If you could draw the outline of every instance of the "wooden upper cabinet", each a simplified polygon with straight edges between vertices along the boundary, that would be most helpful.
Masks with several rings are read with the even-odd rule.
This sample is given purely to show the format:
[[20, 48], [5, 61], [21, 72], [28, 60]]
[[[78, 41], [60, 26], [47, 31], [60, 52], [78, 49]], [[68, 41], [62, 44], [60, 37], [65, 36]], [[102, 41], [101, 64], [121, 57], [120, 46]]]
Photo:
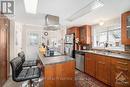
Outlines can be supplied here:
[[73, 27], [68, 29], [67, 30], [67, 34], [75, 34], [75, 38], [79, 38], [79, 27]]
[[81, 27], [80, 28], [80, 43], [83, 44], [91, 44], [92, 43], [91, 38], [92, 40], [91, 35], [91, 26], [90, 25], [86, 25]]
[[85, 73], [86, 73], [94, 77], [95, 77], [96, 73], [96, 60], [95, 62], [96, 58], [94, 54], [86, 53], [85, 56]]
[[101, 81], [109, 85], [110, 85], [110, 58], [106, 56], [96, 55], [96, 78]]
[[122, 44], [129, 45], [130, 45], [130, 11], [123, 13], [121, 17], [121, 33], [122, 39], [121, 37], [122, 43]]

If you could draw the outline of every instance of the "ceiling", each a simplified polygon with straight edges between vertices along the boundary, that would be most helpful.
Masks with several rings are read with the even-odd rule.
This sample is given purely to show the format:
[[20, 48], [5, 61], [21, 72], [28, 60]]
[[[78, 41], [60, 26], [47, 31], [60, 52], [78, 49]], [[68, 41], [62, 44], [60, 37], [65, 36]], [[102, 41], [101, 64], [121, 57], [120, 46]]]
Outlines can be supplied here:
[[37, 13], [38, 14], [30, 14], [25, 12], [24, 2], [23, 1], [25, 0], [15, 0], [15, 21], [21, 22], [21, 23], [25, 24], [40, 25], [44, 25], [44, 18], [46, 14], [48, 14], [55, 15], [60, 17], [60, 23], [61, 25], [72, 26], [77, 26], [86, 24], [90, 24], [91, 25], [96, 24], [101, 20], [105, 21], [118, 17], [120, 17], [121, 13], [125, 12], [126, 11], [130, 10], [130, 4], [129, 6], [130, 0], [101, 0], [104, 4], [105, 5], [101, 8], [95, 10], [79, 18], [74, 21], [70, 22], [71, 21], [67, 21], [67, 18], [74, 14], [77, 11], [85, 6], [93, 0], [39, 0], [38, 4]]

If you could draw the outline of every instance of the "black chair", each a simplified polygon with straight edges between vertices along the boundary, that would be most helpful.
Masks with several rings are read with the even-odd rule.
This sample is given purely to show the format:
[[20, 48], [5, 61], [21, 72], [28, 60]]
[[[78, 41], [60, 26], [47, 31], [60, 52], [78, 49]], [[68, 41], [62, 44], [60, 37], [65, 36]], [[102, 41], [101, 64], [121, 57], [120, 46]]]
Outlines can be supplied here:
[[31, 86], [33, 84], [32, 80], [40, 77], [41, 73], [41, 70], [37, 67], [23, 69], [22, 65], [23, 63], [21, 58], [19, 57], [17, 57], [12, 60], [10, 62], [12, 69], [12, 79], [17, 82], [25, 81], [29, 80], [31, 82]]
[[28, 67], [37, 66], [37, 64], [36, 60], [25, 60], [25, 54], [22, 50], [22, 52], [18, 53], [18, 58], [19, 56], [22, 60], [23, 64], [22, 66], [24, 67]]

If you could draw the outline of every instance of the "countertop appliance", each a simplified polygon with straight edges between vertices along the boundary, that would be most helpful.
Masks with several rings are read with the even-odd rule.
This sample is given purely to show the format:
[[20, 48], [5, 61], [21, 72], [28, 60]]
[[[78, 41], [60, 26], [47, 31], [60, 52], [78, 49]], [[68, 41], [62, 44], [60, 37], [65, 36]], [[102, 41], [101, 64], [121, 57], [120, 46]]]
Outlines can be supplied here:
[[81, 52], [77, 51], [79, 52], [76, 51], [75, 53], [76, 65], [76, 69], [77, 69], [83, 72], [85, 71], [85, 66], [84, 68], [85, 62], [85, 53]]
[[65, 54], [67, 54], [67, 55], [72, 57], [73, 59], [75, 56], [75, 52], [74, 54], [75, 50], [74, 47], [75, 43], [74, 38], [74, 34], [69, 34], [71, 35], [66, 35], [65, 38]]

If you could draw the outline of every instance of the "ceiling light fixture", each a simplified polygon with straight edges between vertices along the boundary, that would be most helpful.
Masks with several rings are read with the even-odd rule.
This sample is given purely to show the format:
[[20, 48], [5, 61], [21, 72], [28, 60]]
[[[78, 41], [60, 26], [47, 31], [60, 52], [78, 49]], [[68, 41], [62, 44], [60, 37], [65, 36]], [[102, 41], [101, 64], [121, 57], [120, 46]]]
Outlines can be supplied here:
[[76, 19], [85, 15], [91, 12], [92, 12], [92, 11], [104, 6], [104, 3], [99, 0], [95, 0], [91, 2], [84, 7], [79, 10], [67, 19], [67, 20], [72, 21], [76, 20]]
[[95, 0], [97, 1], [94, 1], [92, 8], [92, 10], [99, 8], [104, 6], [104, 4], [99, 0]]
[[99, 23], [100, 26], [104, 25], [104, 21], [101, 20]]
[[29, 13], [36, 14], [37, 10], [38, 0], [24, 0], [25, 9], [27, 13]]

